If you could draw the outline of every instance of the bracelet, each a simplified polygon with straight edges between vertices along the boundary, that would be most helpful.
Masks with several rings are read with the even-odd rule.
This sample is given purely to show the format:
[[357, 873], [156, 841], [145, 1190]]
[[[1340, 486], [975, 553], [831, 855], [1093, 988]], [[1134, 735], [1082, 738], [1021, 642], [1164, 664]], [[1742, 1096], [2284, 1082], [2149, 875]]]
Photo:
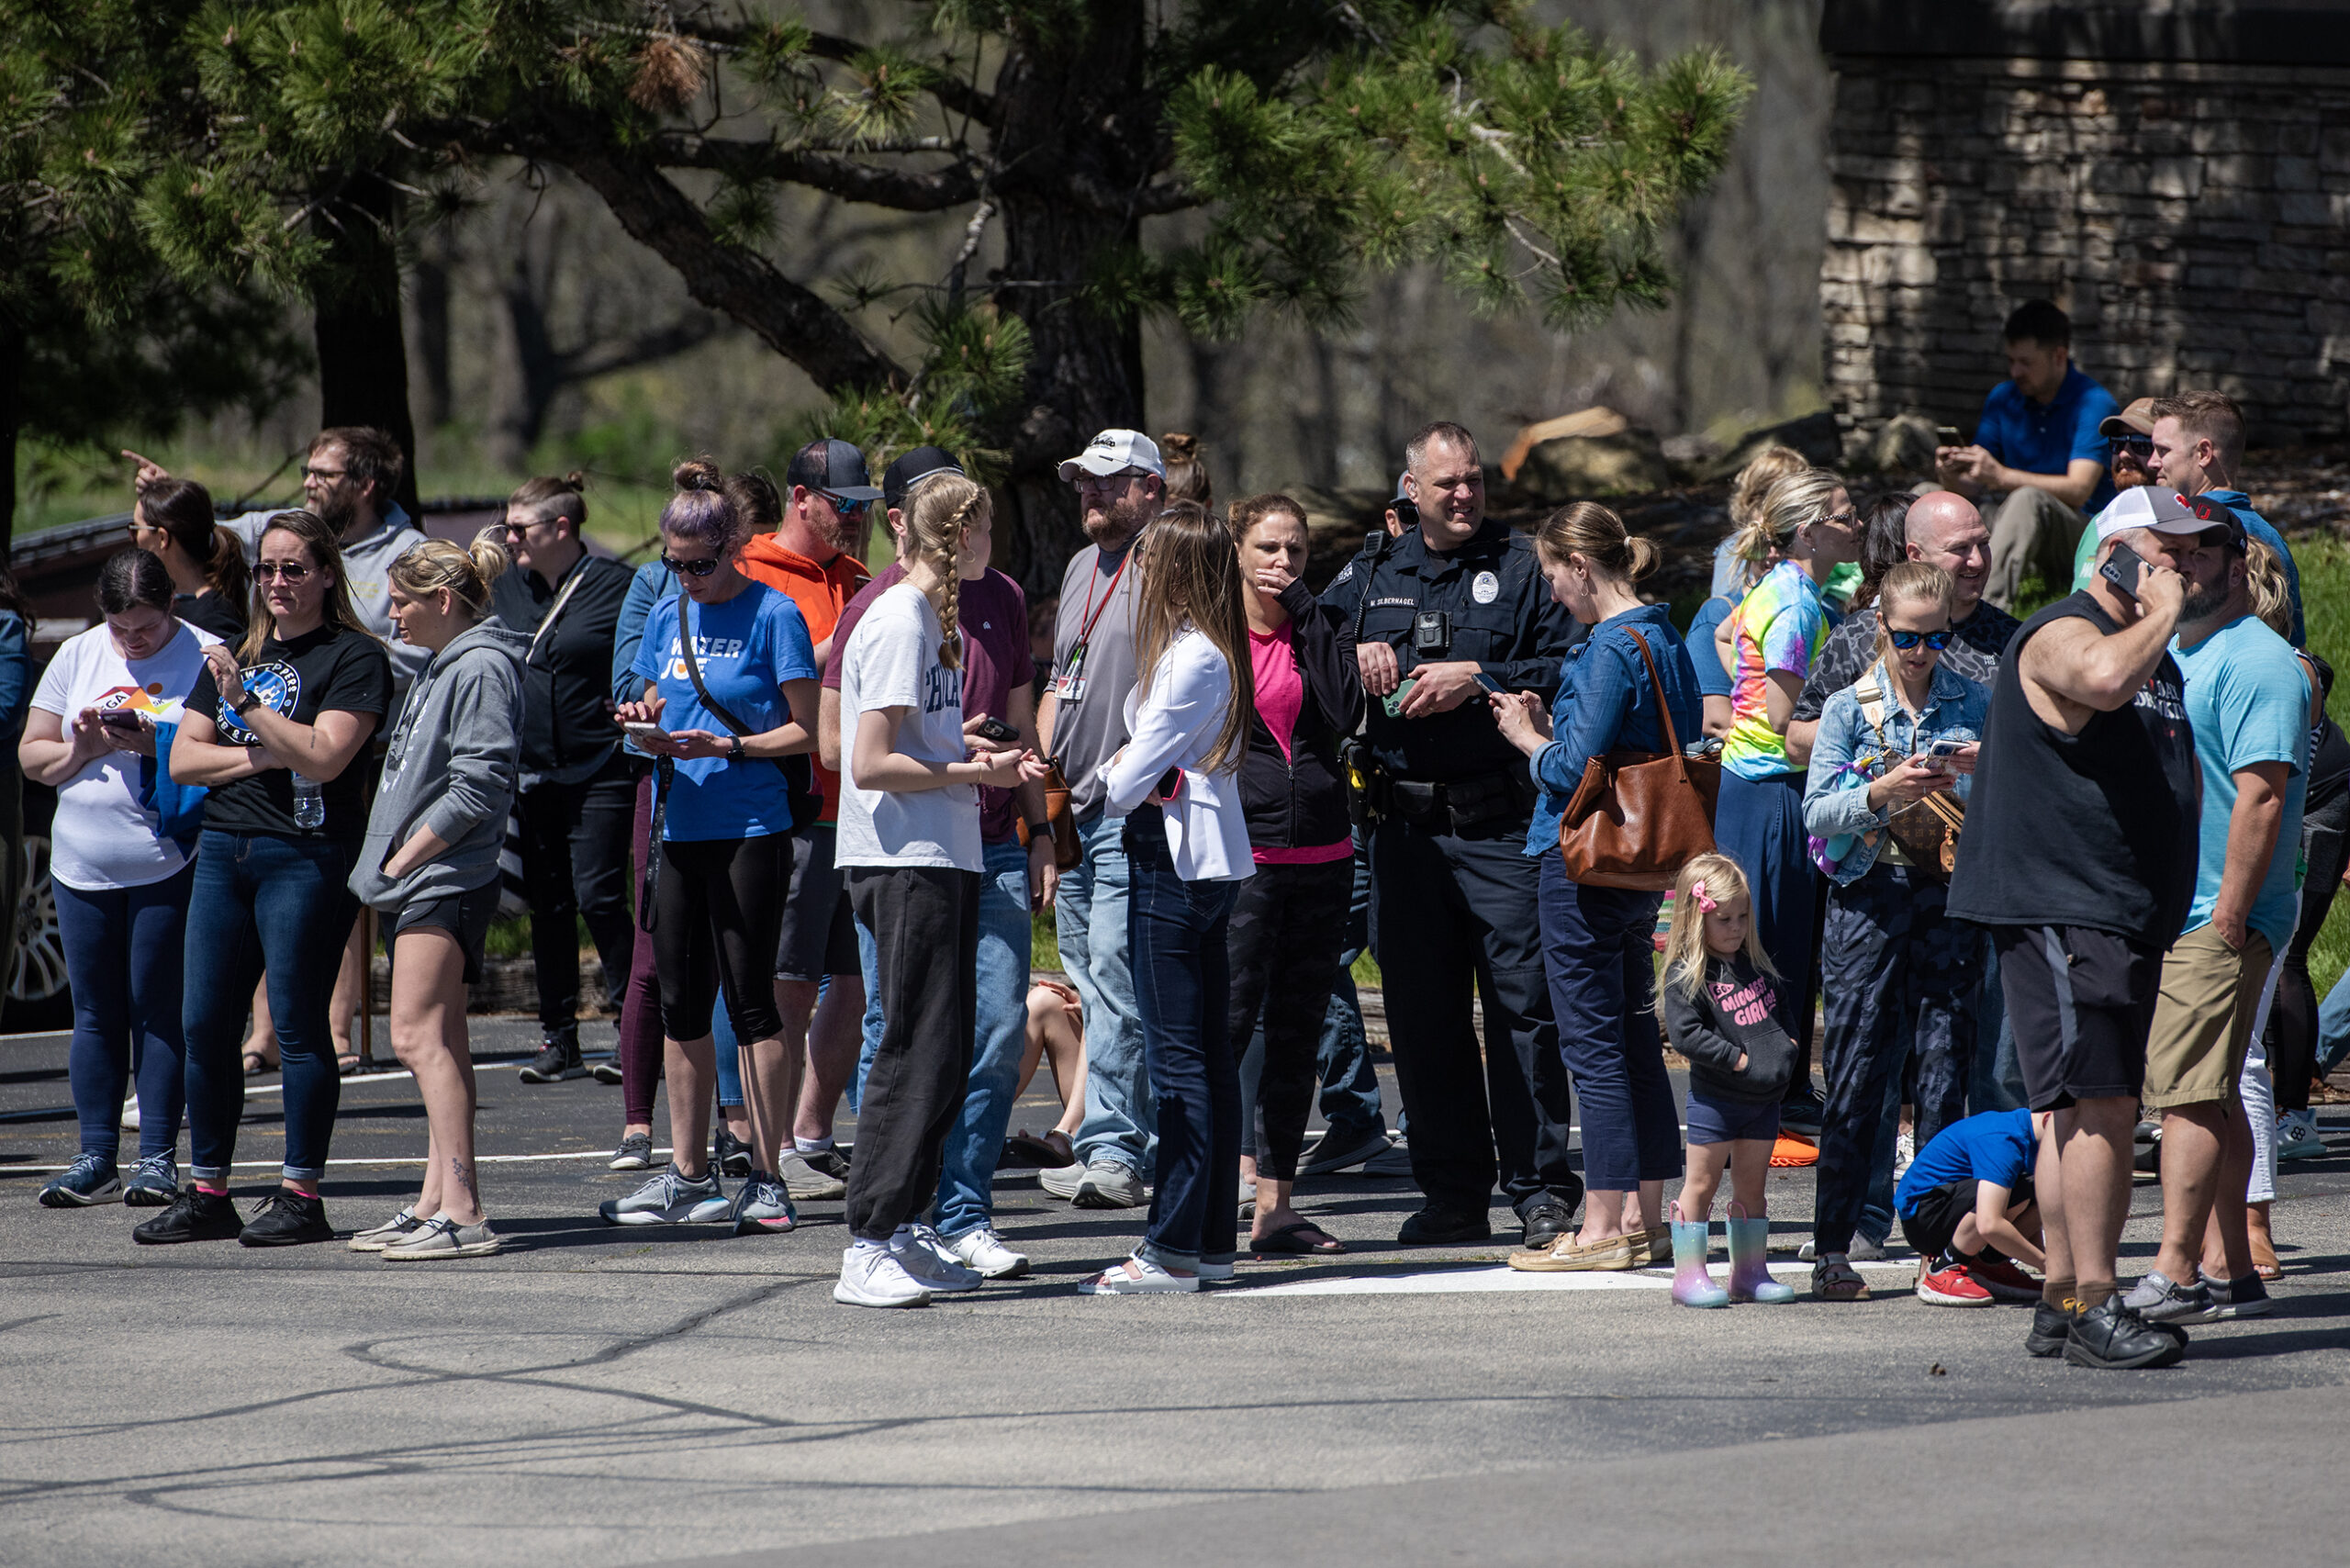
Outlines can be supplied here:
[[1041, 821], [1032, 822], [1027, 824], [1032, 842], [1037, 839], [1050, 839], [1053, 835], [1054, 830], [1050, 819]]
[[231, 704], [231, 711], [241, 716], [247, 713], [261, 703], [261, 698], [255, 693], [247, 689], [240, 700]]
[[739, 735], [732, 735], [730, 739], [729, 759], [734, 761], [742, 760], [745, 755], [743, 738]]

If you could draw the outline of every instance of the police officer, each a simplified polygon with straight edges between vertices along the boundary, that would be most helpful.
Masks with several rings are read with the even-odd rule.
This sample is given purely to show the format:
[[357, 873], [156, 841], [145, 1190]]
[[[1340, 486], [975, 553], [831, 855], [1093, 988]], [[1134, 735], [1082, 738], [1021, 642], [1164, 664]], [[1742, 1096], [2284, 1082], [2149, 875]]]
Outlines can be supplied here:
[[[1427, 1202], [1398, 1235], [1406, 1246], [1482, 1241], [1496, 1176], [1523, 1225], [1527, 1247], [1547, 1246], [1570, 1222], [1583, 1188], [1569, 1165], [1570, 1094], [1540, 953], [1537, 864], [1522, 853], [1535, 796], [1525, 758], [1496, 730], [1480, 680], [1553, 698], [1563, 654], [1584, 633], [1550, 596], [1528, 538], [1484, 518], [1483, 479], [1475, 439], [1459, 424], [1433, 422], [1407, 443], [1405, 491], [1418, 513], [1418, 530], [1373, 542], [1333, 580], [1321, 600], [1343, 644], [1353, 645], [1366, 684], [1373, 936], [1405, 1112], [1414, 1176]], [[1483, 1000], [1487, 1036], [1482, 1072], [1471, 1007], [1472, 983]]]

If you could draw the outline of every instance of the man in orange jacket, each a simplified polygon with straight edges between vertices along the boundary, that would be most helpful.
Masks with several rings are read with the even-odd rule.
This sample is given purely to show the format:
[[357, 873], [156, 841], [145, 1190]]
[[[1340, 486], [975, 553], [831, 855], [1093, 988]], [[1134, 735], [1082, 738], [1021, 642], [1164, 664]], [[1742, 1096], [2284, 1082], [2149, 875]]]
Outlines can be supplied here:
[[[777, 962], [777, 996], [788, 1040], [804, 1039], [808, 1064], [794, 1119], [792, 1148], [783, 1149], [780, 1173], [794, 1201], [844, 1196], [847, 1163], [834, 1148], [833, 1116], [858, 1058], [865, 1000], [853, 921], [842, 875], [834, 863], [840, 776], [816, 762], [813, 770], [825, 804], [818, 822], [794, 828], [799, 836]], [[783, 515], [774, 533], [754, 536], [742, 551], [740, 568], [755, 579], [788, 594], [801, 612], [820, 666], [827, 656], [842, 608], [870, 576], [860, 557], [870, 507], [878, 498], [861, 451], [844, 440], [817, 440], [799, 450], [787, 467]]]

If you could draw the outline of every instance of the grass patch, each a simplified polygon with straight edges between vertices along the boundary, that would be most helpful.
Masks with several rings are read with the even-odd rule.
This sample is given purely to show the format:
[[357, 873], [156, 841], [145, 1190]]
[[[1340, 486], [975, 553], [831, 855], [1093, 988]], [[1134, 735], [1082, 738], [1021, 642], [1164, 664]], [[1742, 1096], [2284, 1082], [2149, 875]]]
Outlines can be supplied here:
[[[2300, 576], [2309, 649], [2327, 660], [2339, 675], [2350, 674], [2350, 545], [2336, 538], [2307, 537], [2291, 542]], [[2322, 998], [2350, 965], [2350, 898], [2338, 897], [2311, 951], [2310, 976]]]

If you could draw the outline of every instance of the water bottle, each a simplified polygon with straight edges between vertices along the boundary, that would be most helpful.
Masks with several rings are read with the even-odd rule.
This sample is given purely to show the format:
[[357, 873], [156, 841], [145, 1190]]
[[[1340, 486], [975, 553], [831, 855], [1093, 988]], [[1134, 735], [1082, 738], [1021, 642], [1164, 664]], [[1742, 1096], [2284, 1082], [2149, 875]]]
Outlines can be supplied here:
[[296, 771], [292, 776], [295, 800], [294, 817], [297, 826], [305, 830], [315, 830], [322, 827], [325, 821], [325, 808], [321, 784]]

